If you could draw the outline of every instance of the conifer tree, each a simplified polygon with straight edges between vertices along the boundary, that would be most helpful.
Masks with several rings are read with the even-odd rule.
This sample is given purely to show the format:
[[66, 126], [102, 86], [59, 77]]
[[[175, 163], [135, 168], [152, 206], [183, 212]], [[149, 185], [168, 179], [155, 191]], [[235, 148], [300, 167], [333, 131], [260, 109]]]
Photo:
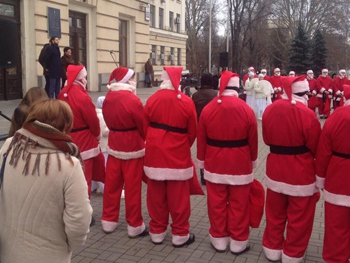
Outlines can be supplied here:
[[314, 36], [312, 40], [311, 48], [311, 52], [312, 70], [314, 71], [315, 75], [317, 75], [321, 74], [321, 71], [326, 65], [327, 52], [326, 43], [325, 39], [320, 30], [316, 30]]

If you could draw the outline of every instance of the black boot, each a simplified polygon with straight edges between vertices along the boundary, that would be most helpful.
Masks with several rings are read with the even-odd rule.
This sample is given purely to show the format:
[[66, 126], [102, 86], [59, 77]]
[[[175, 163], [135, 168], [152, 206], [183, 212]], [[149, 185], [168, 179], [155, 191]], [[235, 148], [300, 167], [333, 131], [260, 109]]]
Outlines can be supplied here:
[[204, 178], [204, 169], [200, 169], [201, 184], [205, 186], [206, 184], [206, 180]]

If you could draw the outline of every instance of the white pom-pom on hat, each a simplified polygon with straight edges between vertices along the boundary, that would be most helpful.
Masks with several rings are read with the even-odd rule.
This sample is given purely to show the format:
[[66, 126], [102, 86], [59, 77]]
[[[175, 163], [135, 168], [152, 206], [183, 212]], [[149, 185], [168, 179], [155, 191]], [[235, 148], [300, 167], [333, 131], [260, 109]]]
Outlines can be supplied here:
[[69, 96], [67, 95], [69, 94], [65, 93], [63, 95], [65, 98]]
[[294, 105], [296, 105], [296, 101], [295, 100], [291, 100], [291, 104]]
[[177, 98], [180, 100], [182, 96], [180, 95], [182, 94], [177, 94]]
[[216, 101], [220, 104], [223, 102], [221, 101], [223, 100], [219, 99]]

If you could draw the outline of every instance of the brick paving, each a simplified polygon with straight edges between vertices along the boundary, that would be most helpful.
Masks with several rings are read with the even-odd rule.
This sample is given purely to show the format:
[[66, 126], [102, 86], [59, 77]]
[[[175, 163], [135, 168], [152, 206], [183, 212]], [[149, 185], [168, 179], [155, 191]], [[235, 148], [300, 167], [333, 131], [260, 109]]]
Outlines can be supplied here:
[[[108, 235], [103, 233], [100, 222], [102, 206], [102, 195], [93, 193], [91, 197], [91, 203], [94, 210], [93, 215], [96, 220], [96, 224], [91, 229], [85, 245], [73, 253], [72, 263], [102, 263], [106, 262], [125, 263], [158, 263], [163, 262], [186, 263], [226, 263], [230, 262], [239, 263], [265, 263], [269, 262], [265, 257], [262, 250], [262, 238], [265, 225], [265, 219], [264, 217], [258, 229], [251, 229], [249, 240], [251, 247], [250, 251], [239, 256], [232, 255], [229, 251], [225, 253], [217, 253], [212, 249], [208, 235], [209, 221], [207, 214], [206, 201], [206, 196], [191, 196], [191, 211], [190, 224], [191, 232], [195, 234], [196, 238], [195, 243], [183, 248], [173, 248], [171, 241], [171, 235], [170, 228], [168, 228], [168, 233], [162, 245], [154, 245], [150, 240], [150, 236], [134, 239], [130, 239], [127, 234], [124, 204], [122, 199], [119, 224], [115, 232]], [[324, 262], [322, 259], [322, 250], [324, 230], [324, 220], [323, 197], [321, 197], [316, 209], [313, 231], [303, 263], [317, 263]], [[261, 134], [261, 121], [259, 121], [259, 164], [255, 172], [255, 178], [264, 184], [265, 165], [266, 159], [269, 149], [263, 142]], [[0, 102], [0, 110], [10, 116], [20, 100]], [[137, 89], [138, 95], [144, 103], [157, 88], [144, 88]], [[142, 209], [145, 222], [147, 226], [150, 219], [147, 211], [146, 202], [146, 186], [143, 184], [142, 199]], [[9, 123], [0, 119], [0, 134], [6, 132], [9, 127]], [[92, 100], [96, 102], [98, 96], [104, 95], [104, 93], [91, 93]], [[195, 159], [196, 155], [195, 145], [192, 149], [193, 158]], [[204, 192], [206, 193], [205, 187], [203, 187]]]

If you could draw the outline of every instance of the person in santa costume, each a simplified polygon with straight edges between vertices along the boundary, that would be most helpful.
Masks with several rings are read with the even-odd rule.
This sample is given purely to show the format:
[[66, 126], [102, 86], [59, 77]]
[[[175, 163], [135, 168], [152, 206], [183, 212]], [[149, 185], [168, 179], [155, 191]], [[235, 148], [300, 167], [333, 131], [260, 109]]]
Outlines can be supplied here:
[[268, 80], [269, 78], [269, 76], [267, 74], [267, 70], [265, 69], [261, 69], [260, 75], [261, 73], [264, 77], [263, 78], [264, 80]]
[[224, 71], [221, 76], [220, 82], [219, 97], [210, 102], [203, 110], [199, 123], [197, 143], [197, 152], [198, 166], [204, 169], [204, 176], [207, 182], [207, 194], [208, 214], [211, 225], [209, 231], [211, 244], [217, 252], [225, 252], [229, 245], [232, 254], [237, 255], [244, 253], [250, 249], [248, 242], [250, 213], [249, 206], [249, 196], [253, 179], [253, 170], [257, 165], [258, 142], [257, 131], [257, 123], [253, 110], [243, 101], [238, 98], [239, 82], [238, 74], [228, 71]]
[[320, 90], [319, 82], [314, 77], [314, 73], [312, 70], [308, 70], [307, 73], [307, 79], [309, 86], [309, 90], [310, 92], [308, 94], [309, 99], [308, 100], [308, 106], [311, 110], [315, 112], [316, 109], [319, 105], [319, 101], [317, 97], [316, 97], [318, 90]]
[[318, 98], [319, 102], [318, 110], [320, 118], [321, 119], [325, 119], [329, 117], [330, 113], [331, 101], [333, 92], [332, 85], [333, 80], [328, 74], [328, 69], [322, 69], [321, 74], [317, 79], [318, 83], [319, 83], [316, 97]]
[[346, 71], [345, 69], [341, 69], [340, 71], [339, 69], [339, 75], [336, 77], [335, 78], [332, 83], [332, 88], [334, 92], [333, 100], [333, 104], [334, 110], [339, 107], [341, 107], [344, 105], [343, 90], [343, 85], [346, 84], [350, 84], [350, 82], [346, 75]]
[[160, 86], [160, 89], [147, 100], [144, 110], [149, 123], [146, 139], [146, 143], [144, 163], [144, 170], [148, 178], [147, 183], [147, 204], [149, 213], [151, 220], [149, 224], [151, 240], [155, 244], [161, 244], [165, 238], [170, 214], [172, 218], [172, 242], [174, 247], [182, 247], [190, 244], [195, 241], [195, 235], [189, 232], [189, 219], [191, 211], [190, 202], [190, 182], [193, 177], [193, 166], [191, 158], [191, 147], [196, 137], [197, 127], [197, 119], [195, 107], [192, 99], [182, 94], [179, 88], [182, 71], [182, 67], [164, 67], [161, 77], [163, 81]]
[[295, 71], [290, 71], [288, 75], [288, 76], [293, 77], [295, 77]]
[[243, 86], [247, 85], [246, 84], [246, 82], [249, 78], [249, 74], [250, 72], [253, 73], [253, 77], [251, 78], [258, 78], [258, 77], [255, 71], [254, 66], [253, 68], [252, 66], [248, 68], [248, 72], [243, 76]]
[[[68, 103], [73, 113], [74, 118], [72, 131], [69, 134], [74, 142], [79, 148], [84, 165], [84, 173], [88, 187], [88, 193], [90, 198], [92, 181], [93, 176], [97, 178], [105, 178], [104, 162], [103, 164], [104, 159], [99, 147], [100, 131], [100, 126], [94, 104], [91, 99], [86, 90], [87, 80], [87, 71], [83, 65], [76, 66], [74, 65], [69, 65], [67, 69], [67, 84], [61, 91], [57, 98]], [[91, 225], [94, 225], [96, 219], [92, 218]]]
[[350, 180], [349, 176], [350, 158], [350, 141], [348, 140], [350, 127], [350, 85], [343, 85], [345, 101], [344, 106], [338, 109], [328, 118], [323, 127], [320, 138], [316, 156], [316, 186], [324, 190], [325, 210], [325, 230], [323, 250], [323, 259], [328, 263], [348, 263], [350, 256]]
[[263, 137], [265, 144], [270, 147], [270, 152], [267, 158], [266, 167], [266, 184], [267, 188], [266, 207], [266, 226], [263, 237], [263, 250], [268, 260], [275, 261], [281, 260], [285, 263], [301, 263], [311, 235], [316, 205], [319, 195], [316, 185], [315, 166], [314, 161], [319, 137], [321, 130], [320, 124], [315, 114], [307, 106], [307, 94], [309, 90], [308, 83], [304, 76], [299, 77], [284, 77], [281, 82], [284, 92], [282, 99], [275, 102], [266, 108], [262, 119]]
[[[102, 110], [103, 116], [107, 126], [110, 131], [108, 141], [107, 151], [109, 155], [107, 162], [106, 171], [105, 187], [103, 199], [103, 209], [101, 221], [104, 233], [112, 233], [118, 225], [119, 218], [121, 194], [124, 186], [125, 196], [125, 215], [127, 223], [128, 236], [131, 238], [148, 235], [148, 228], [145, 226], [141, 210], [141, 195], [143, 168], [143, 159], [145, 152], [144, 145], [147, 123], [143, 110], [143, 106], [140, 100], [136, 95], [136, 83], [134, 79], [135, 72], [129, 68], [118, 67], [111, 73], [107, 87], [109, 90], [106, 95]], [[110, 84], [114, 79], [115, 83]]]
[[277, 101], [275, 100], [281, 99], [282, 90], [281, 83], [281, 72], [279, 68], [275, 68], [274, 71], [274, 75], [269, 78], [268, 80], [271, 84], [273, 88], [274, 92], [272, 99], [272, 102]]

